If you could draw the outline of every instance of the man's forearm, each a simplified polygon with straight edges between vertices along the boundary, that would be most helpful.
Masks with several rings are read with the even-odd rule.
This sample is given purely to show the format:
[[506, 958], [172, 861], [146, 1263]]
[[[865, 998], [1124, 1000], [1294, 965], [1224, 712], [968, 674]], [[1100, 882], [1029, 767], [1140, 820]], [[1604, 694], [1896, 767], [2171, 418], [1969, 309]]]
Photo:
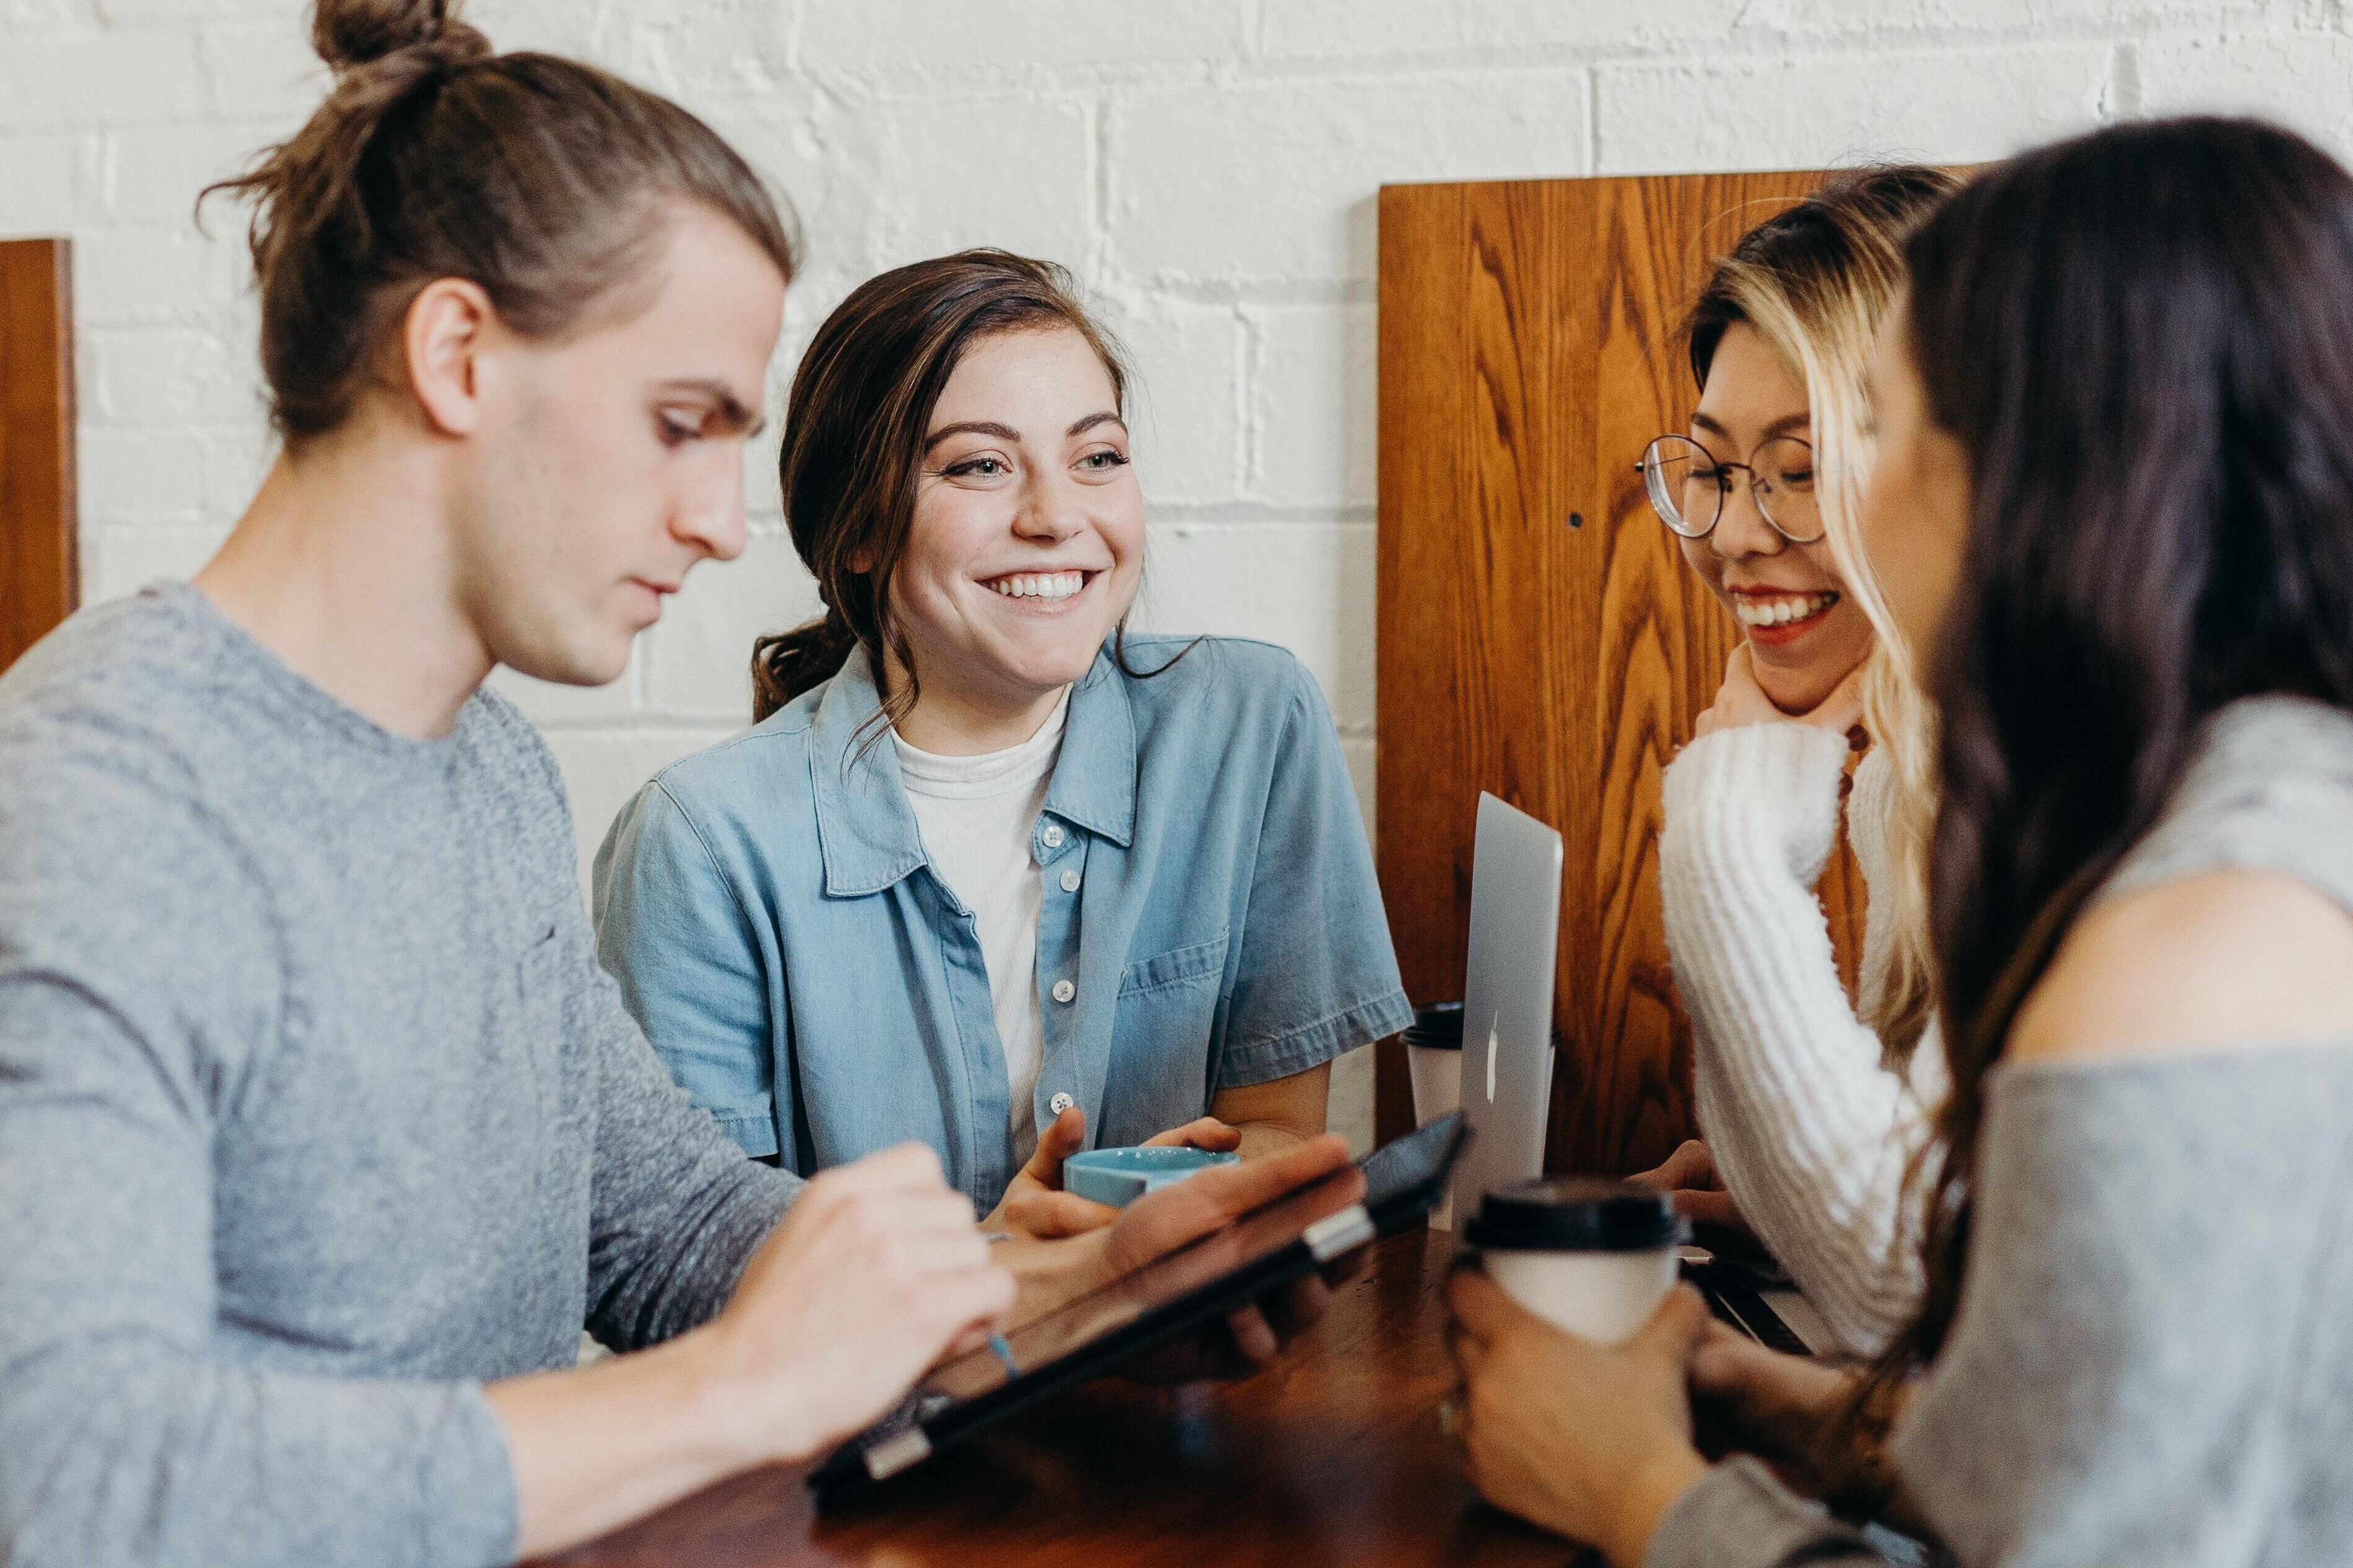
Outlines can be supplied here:
[[490, 1384], [484, 1391], [506, 1434], [518, 1499], [520, 1556], [552, 1553], [607, 1532], [766, 1458], [745, 1432], [703, 1355], [704, 1331], [695, 1331], [655, 1348], [574, 1370], [527, 1374]]

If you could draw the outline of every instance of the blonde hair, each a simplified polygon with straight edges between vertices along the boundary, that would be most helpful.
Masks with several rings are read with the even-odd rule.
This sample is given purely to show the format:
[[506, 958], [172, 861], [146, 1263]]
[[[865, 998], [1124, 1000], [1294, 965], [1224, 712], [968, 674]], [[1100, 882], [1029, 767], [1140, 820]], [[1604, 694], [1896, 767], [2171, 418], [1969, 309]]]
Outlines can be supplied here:
[[1892, 885], [1868, 889], [1891, 934], [1883, 959], [1862, 974], [1860, 1011], [1894, 1060], [1909, 1060], [1936, 1007], [1926, 888], [1927, 848], [1935, 814], [1936, 720], [1878, 584], [1856, 542], [1855, 521], [1874, 451], [1866, 414], [1866, 366], [1879, 330], [1901, 294], [1905, 275], [1901, 247], [1908, 235], [1960, 182], [1942, 170], [1893, 165], [1840, 176], [1747, 233], [1716, 268], [1687, 321], [1693, 373], [1703, 386], [1721, 335], [1734, 322], [1749, 323], [1805, 384], [1809, 402], [1817, 482], [1827, 542], [1842, 580], [1878, 635], [1862, 679], [1865, 725], [1886, 754], [1892, 778], [1886, 828]]

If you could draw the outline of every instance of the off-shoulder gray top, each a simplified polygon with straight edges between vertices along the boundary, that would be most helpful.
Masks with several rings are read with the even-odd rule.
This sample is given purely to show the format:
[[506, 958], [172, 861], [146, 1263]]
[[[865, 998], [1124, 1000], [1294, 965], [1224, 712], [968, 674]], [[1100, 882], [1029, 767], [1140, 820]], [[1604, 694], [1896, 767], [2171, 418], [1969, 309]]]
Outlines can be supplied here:
[[[2347, 1043], [2145, 1060], [2000, 1065], [1989, 1075], [1973, 1254], [1954, 1331], [1891, 1439], [1905, 1483], [1954, 1560], [1967, 1567], [2353, 1563], [2353, 1040]], [[2243, 866], [2293, 875], [2353, 911], [2353, 714], [2296, 698], [2242, 700], [2217, 716], [2164, 818], [2102, 890], [2103, 899], [2209, 869]], [[1853, 1568], [1883, 1561], [1862, 1537], [1786, 1489], [1755, 1459], [1733, 1459], [1685, 1493], [1655, 1532], [1645, 1568], [1755, 1568], [1798, 1563]]]

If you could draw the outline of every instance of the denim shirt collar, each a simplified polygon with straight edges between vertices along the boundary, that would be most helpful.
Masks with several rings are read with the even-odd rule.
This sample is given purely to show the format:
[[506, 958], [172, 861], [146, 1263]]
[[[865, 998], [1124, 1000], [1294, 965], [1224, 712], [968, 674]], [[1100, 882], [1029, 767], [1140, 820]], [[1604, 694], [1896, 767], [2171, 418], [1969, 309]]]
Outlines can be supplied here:
[[1072, 687], [1061, 749], [1045, 804], [1045, 811], [1124, 848], [1132, 847], [1138, 780], [1136, 730], [1126, 687], [1107, 643], [1086, 675]]
[[[854, 649], [821, 697], [810, 724], [811, 785], [828, 897], [868, 896], [897, 882], [928, 862], [886, 731], [873, 723], [882, 701], [863, 647]], [[1137, 783], [1136, 735], [1131, 704], [1107, 643], [1086, 675], [1071, 689], [1061, 748], [1046, 801], [1045, 811], [1124, 847], [1132, 847]]]

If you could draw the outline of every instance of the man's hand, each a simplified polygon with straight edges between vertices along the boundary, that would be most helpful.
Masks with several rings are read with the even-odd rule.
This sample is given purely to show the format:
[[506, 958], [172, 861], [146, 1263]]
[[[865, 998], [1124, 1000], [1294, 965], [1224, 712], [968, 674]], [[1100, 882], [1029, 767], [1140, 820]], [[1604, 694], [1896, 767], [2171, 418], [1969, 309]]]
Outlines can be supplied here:
[[945, 1186], [935, 1152], [924, 1145], [908, 1143], [817, 1175], [750, 1260], [727, 1307], [704, 1330], [706, 1369], [724, 1391], [719, 1408], [731, 1410], [754, 1460], [790, 1460], [810, 1457], [882, 1415], [942, 1353], [998, 1324], [1014, 1303], [1015, 1280], [995, 1262], [975, 1223], [969, 1200]]
[[484, 1388], [506, 1436], [519, 1500], [518, 1557], [535, 1558], [589, 1539], [722, 1478], [766, 1462], [807, 1458], [874, 1421], [942, 1354], [977, 1341], [1010, 1307], [1016, 1288], [974, 1226], [970, 1201], [944, 1186], [935, 1154], [923, 1145], [904, 1145], [818, 1175], [747, 1262], [730, 1303], [706, 1325], [657, 1346], [576, 1369], [518, 1375]]
[[[1041, 1238], [1070, 1237], [1113, 1224], [1122, 1211], [1063, 1191], [1062, 1166], [1067, 1158], [1083, 1150], [1085, 1141], [1084, 1111], [1074, 1106], [1061, 1112], [1041, 1134], [1036, 1152], [1009, 1185], [984, 1228], [1017, 1232]], [[1222, 1152], [1237, 1150], [1242, 1139], [1239, 1131], [1213, 1118], [1205, 1117], [1148, 1138], [1145, 1146], [1184, 1146]]]
[[[1345, 1172], [1348, 1184], [1343, 1202], [1362, 1196], [1362, 1179], [1349, 1164], [1345, 1141], [1327, 1134], [1261, 1160], [1211, 1169], [1136, 1199], [1106, 1226], [1068, 1240], [1017, 1240], [998, 1247], [998, 1255], [1022, 1282], [1017, 1321], [1029, 1321], [1220, 1229], [1252, 1211], [1335, 1172]], [[1247, 1375], [1270, 1362], [1288, 1340], [1319, 1318], [1328, 1295], [1322, 1279], [1312, 1278], [1276, 1300], [1230, 1314], [1224, 1327], [1200, 1343], [1162, 1353], [1135, 1375], [1162, 1384]]]

